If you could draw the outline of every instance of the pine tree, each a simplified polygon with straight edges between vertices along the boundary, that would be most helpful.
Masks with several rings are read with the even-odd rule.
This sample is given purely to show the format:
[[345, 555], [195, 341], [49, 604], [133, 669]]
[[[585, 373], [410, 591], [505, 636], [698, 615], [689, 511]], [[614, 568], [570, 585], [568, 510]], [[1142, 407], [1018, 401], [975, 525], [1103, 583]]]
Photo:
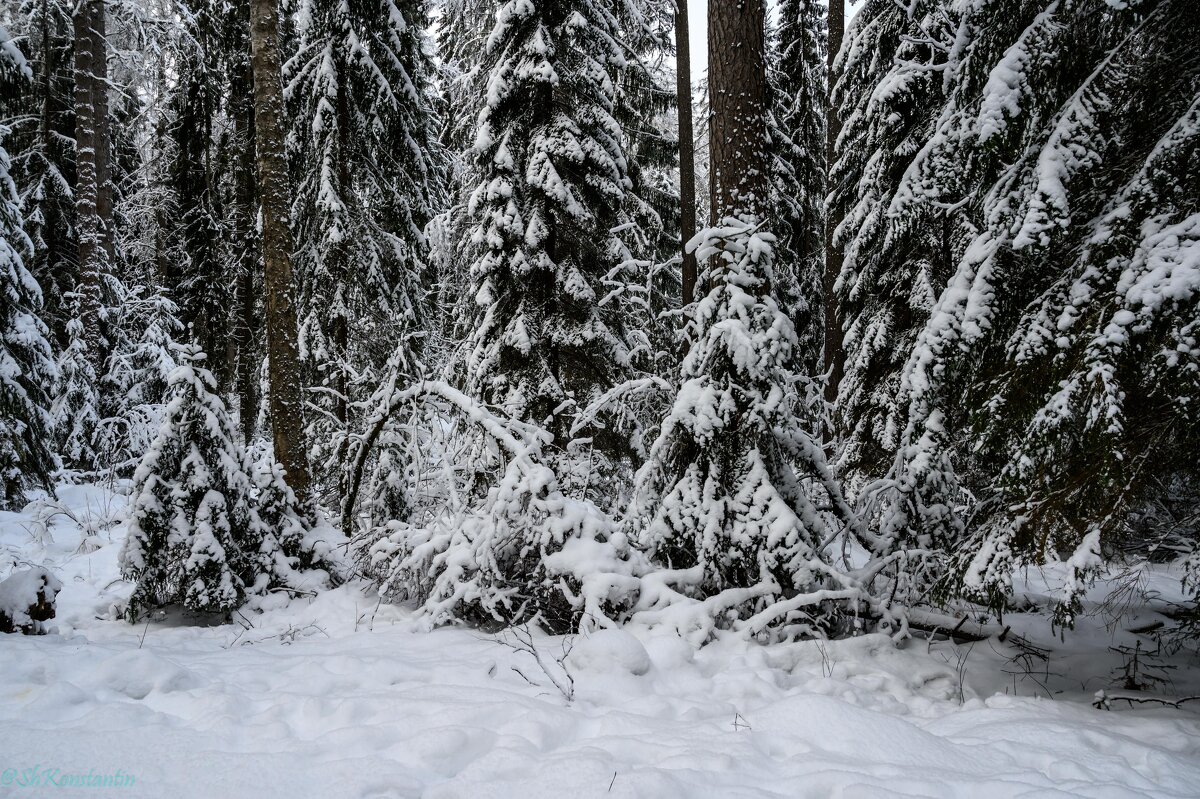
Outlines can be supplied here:
[[[823, 344], [822, 371], [827, 374], [824, 396], [831, 405], [837, 399], [845, 366], [846, 353], [843, 345], [844, 322], [836, 285], [844, 267], [840, 247], [835, 246], [836, 230], [841, 221], [837, 207], [824, 206], [824, 260], [822, 288]], [[838, 151], [838, 143], [842, 130], [842, 112], [835, 97], [836, 68], [845, 39], [846, 9], [844, 0], [827, 0], [825, 121], [826, 143], [825, 149], [826, 189], [831, 190], [834, 184], [832, 173]]]
[[679, 139], [680, 201], [681, 231], [681, 305], [686, 306], [694, 301], [698, 276], [698, 265], [693, 252], [689, 252], [687, 246], [695, 236], [697, 221], [695, 146], [691, 60], [690, 21], [687, 2], [678, 2], [674, 19], [677, 64], [676, 71], [676, 84]]
[[[128, 609], [132, 619], [144, 609], [177, 603], [193, 611], [226, 613], [241, 605], [249, 590], [260, 590], [285, 578], [295, 564], [285, 556], [278, 533], [289, 539], [296, 537], [292, 527], [270, 529], [259, 515], [259, 494], [276, 480], [260, 480], [256, 492], [250, 461], [222, 400], [215, 393], [215, 379], [201, 364], [205, 356], [193, 344], [178, 351], [179, 366], [169, 375], [168, 399], [158, 436], [144, 455], [134, 475], [129, 531], [119, 559], [123, 574], [136, 584]], [[271, 503], [272, 516], [283, 517]]]
[[[42, 306], [41, 289], [24, 264], [33, 249], [22, 228], [16, 188], [9, 171], [9, 158], [4, 146], [10, 130], [0, 124], [0, 480], [3, 486], [0, 502], [6, 507], [19, 499], [24, 489], [38, 483], [45, 485], [56, 465], [54, 456], [47, 445], [51, 437], [47, 390], [57, 375], [48, 338], [49, 331], [40, 317]], [[4, 27], [0, 25], [0, 90], [7, 93], [16, 83], [29, 81], [33, 73]]]
[[279, 8], [277, 0], [250, 0], [251, 61], [254, 93], [254, 122], [259, 199], [261, 203], [266, 333], [270, 415], [274, 453], [284, 467], [286, 479], [303, 504], [311, 501], [312, 481], [306, 439], [302, 393], [303, 378], [298, 348], [298, 322], [292, 264], [294, 240], [290, 224], [290, 189], [287, 171]]
[[84, 349], [82, 356], [90, 361], [93, 375], [100, 370], [103, 360], [103, 335], [101, 329], [101, 312], [104, 283], [112, 268], [115, 254], [113, 221], [112, 140], [109, 124], [109, 102], [107, 14], [103, 0], [81, 0], [74, 8], [75, 48], [74, 85], [76, 160], [75, 215], [78, 238], [77, 278], [75, 287], [76, 317], [82, 327], [71, 343]]

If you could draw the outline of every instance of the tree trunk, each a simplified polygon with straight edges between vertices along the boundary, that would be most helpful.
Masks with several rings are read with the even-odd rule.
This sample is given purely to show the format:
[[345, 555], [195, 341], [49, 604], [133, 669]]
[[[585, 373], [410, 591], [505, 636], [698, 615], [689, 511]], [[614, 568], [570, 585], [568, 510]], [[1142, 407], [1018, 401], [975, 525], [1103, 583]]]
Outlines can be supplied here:
[[764, 221], [769, 205], [769, 184], [766, 152], [767, 132], [767, 86], [765, 52], [765, 0], [710, 0], [708, 21], [710, 102], [711, 106], [710, 157], [711, 220], [715, 225], [728, 216]]
[[682, 275], [682, 304], [686, 306], [694, 301], [698, 269], [695, 253], [687, 251], [686, 244], [696, 235], [695, 147], [693, 126], [689, 20], [687, 0], [676, 0], [677, 8], [675, 19], [679, 153]]
[[104, 0], [82, 0], [75, 9], [73, 23], [75, 40], [74, 97], [77, 177], [75, 193], [76, 225], [78, 241], [78, 271], [75, 289], [79, 296], [79, 311], [84, 340], [97, 375], [102, 374], [99, 321], [102, 276], [106, 271], [107, 256], [111, 250], [110, 231], [112, 210], [110, 169], [107, 163], [109, 152], [107, 137], [107, 61], [104, 38]]
[[[824, 396], [831, 404], [836, 398], [844, 370], [844, 359], [842, 319], [834, 287], [842, 267], [842, 253], [834, 246], [833, 233], [839, 221], [828, 208], [826, 215], [825, 244], [825, 261], [823, 278], [824, 324], [823, 370], [829, 374]], [[845, 15], [844, 0], [828, 0], [828, 26], [829, 30], [826, 99], [827, 120], [826, 157], [827, 168], [831, 177], [836, 153], [836, 142], [841, 130], [841, 123], [832, 101], [832, 89], [836, 78], [833, 66], [843, 40]], [[827, 184], [832, 191], [832, 179]]]
[[48, 0], [41, 0], [40, 12], [41, 34], [41, 55], [42, 61], [39, 77], [39, 92], [41, 99], [39, 127], [39, 144], [42, 151], [42, 156], [48, 160], [50, 156], [51, 99], [54, 52], [52, 48], [48, 4]]
[[97, 192], [97, 210], [103, 233], [101, 241], [107, 264], [115, 263], [115, 238], [113, 234], [114, 190], [112, 179], [111, 133], [109, 123], [106, 15], [104, 0], [90, 0], [94, 5], [94, 77], [92, 88], [95, 100], [95, 128]]
[[[256, 309], [257, 287], [259, 268], [256, 222], [256, 191], [254, 173], [243, 165], [254, 162], [255, 150], [254, 107], [251, 98], [253, 83], [248, 50], [235, 66], [230, 91], [235, 100], [232, 105], [235, 145], [233, 152], [235, 161], [234, 236], [240, 247], [237, 269], [237, 285], [234, 332], [231, 338], [236, 347], [234, 372], [239, 400], [240, 422], [243, 439], [248, 443], [255, 438], [259, 401], [258, 393], [260, 365], [255, 344], [259, 330]], [[248, 3], [239, 3], [237, 7], [244, 23], [248, 24]]]
[[[337, 372], [333, 387], [337, 394], [334, 403], [334, 414], [345, 431], [349, 427], [349, 394], [348, 365], [350, 357], [349, 346], [350, 335], [349, 330], [350, 320], [344, 315], [350, 311], [346, 307], [350, 300], [348, 274], [349, 269], [348, 242], [343, 241], [335, 245], [335, 251], [331, 254], [334, 259], [332, 272], [341, 284], [343, 300], [341, 304], [342, 314], [334, 319], [331, 333], [339, 361], [336, 365]], [[338, 150], [340, 157], [338, 181], [343, 201], [349, 203], [352, 192], [349, 155], [351, 148], [350, 136], [351, 124], [349, 89], [349, 71], [344, 63], [340, 63], [336, 110], [338, 129]]]
[[297, 343], [297, 320], [293, 297], [291, 254], [293, 247], [289, 216], [290, 195], [285, 148], [281, 59], [278, 32], [279, 14], [276, 0], [251, 0], [250, 17], [255, 114], [256, 152], [259, 194], [262, 212], [264, 279], [269, 377], [269, 400], [275, 455], [286, 472], [286, 481], [304, 505], [310, 501], [310, 476], [304, 432], [301, 375]]
[[[234, 234], [241, 247], [236, 271], [237, 281], [234, 335], [230, 338], [236, 348], [233, 366], [239, 400], [240, 424], [244, 440], [248, 443], [255, 438], [258, 407], [259, 361], [255, 344], [258, 330], [258, 321], [256, 316], [257, 278], [259, 270], [257, 233], [255, 229], [255, 196], [253, 176], [249, 169], [238, 169], [235, 183]], [[249, 163], [253, 157], [253, 132], [251, 108], [234, 110], [235, 133], [241, 140], [237, 151], [246, 158], [240, 163]], [[250, 88], [248, 81], [244, 86], [248, 92]]]

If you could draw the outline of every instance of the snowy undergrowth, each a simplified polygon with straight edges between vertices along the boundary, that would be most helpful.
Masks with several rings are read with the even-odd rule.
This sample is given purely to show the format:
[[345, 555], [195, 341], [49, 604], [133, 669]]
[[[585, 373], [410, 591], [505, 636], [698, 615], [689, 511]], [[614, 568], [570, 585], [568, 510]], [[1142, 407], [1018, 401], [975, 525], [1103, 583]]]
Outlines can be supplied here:
[[[353, 583], [313, 598], [269, 601], [235, 614], [235, 623], [214, 626], [172, 614], [134, 627], [111, 613], [131, 592], [116, 570], [125, 526], [100, 527], [90, 547], [79, 547], [89, 513], [125, 502], [94, 486], [69, 486], [58, 491], [63, 512], [37, 522], [35, 510], [0, 514], [0, 579], [16, 566], [47, 565], [64, 582], [54, 636], [0, 636], [0, 769], [59, 768], [64, 773], [126, 773], [136, 778], [119, 796], [523, 797], [1132, 796], [1193, 796], [1200, 781], [1200, 716], [1189, 710], [1095, 710], [1089, 704], [1096, 689], [1113, 686], [1124, 657], [1109, 647], [1131, 647], [1177, 590], [1179, 574], [1155, 568], [1138, 577], [1160, 599], [1114, 618], [1112, 592], [1098, 586], [1076, 632], [1056, 640], [1040, 615], [1010, 614], [1004, 623], [1049, 653], [1044, 664], [997, 640], [968, 646], [915, 640], [899, 650], [885, 636], [762, 647], [729, 634], [699, 651], [667, 633], [635, 628], [567, 638], [532, 635], [545, 670], [509, 636], [490, 636], [460, 628], [429, 631], [407, 609], [382, 604], [366, 585]], [[1167, 663], [1176, 695], [1200, 689], [1189, 654], [1177, 652]], [[1053, 595], [1056, 570], [1028, 574], [1023, 593], [1035, 604]], [[572, 681], [573, 702], [554, 686]], [[40, 795], [4, 786], [0, 795]]]

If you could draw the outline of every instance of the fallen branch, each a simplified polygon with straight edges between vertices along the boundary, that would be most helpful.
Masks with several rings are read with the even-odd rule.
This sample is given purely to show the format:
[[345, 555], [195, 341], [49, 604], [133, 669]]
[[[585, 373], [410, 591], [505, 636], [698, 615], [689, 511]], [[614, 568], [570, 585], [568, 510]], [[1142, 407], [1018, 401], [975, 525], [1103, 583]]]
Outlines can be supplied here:
[[1096, 709], [1112, 710], [1111, 703], [1115, 701], [1127, 701], [1131, 707], [1135, 704], [1150, 704], [1179, 709], [1186, 703], [1200, 700], [1200, 696], [1188, 696], [1175, 698], [1143, 695], [1125, 692], [1108, 692], [1101, 690], [1095, 694], [1093, 705]]
[[988, 640], [994, 637], [1003, 642], [1009, 636], [1010, 626], [980, 624], [972, 621], [966, 615], [957, 619], [951, 616], [913, 609], [909, 609], [906, 614], [909, 629], [926, 633], [930, 635], [943, 635], [957, 643], [973, 643]]

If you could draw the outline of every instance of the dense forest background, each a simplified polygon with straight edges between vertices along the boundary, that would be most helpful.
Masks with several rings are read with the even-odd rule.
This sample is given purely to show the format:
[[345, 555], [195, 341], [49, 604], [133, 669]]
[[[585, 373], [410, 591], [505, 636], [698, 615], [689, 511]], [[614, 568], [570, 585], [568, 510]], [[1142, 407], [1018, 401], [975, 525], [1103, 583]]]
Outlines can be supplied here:
[[[1069, 575], [1046, 613], [1069, 626], [1088, 580], [1107, 564], [1182, 559], [1192, 595], [1200, 589], [1200, 6], [1191, 0], [867, 0], [844, 32], [841, 2], [740, 0], [709, 5], [707, 76], [688, 75], [687, 10], [665, 0], [16, 0], [0, 8], [0, 477], [8, 506], [63, 482], [124, 481], [133, 499], [122, 570], [136, 584], [129, 617], [168, 602], [222, 613], [317, 568], [332, 581], [366, 575], [390, 598], [414, 603], [432, 621], [502, 626], [536, 620], [557, 631], [651, 617], [700, 639], [726, 626], [765, 638], [907, 629], [948, 604], [979, 616], [1005, 612], [1016, 568], [1061, 560]], [[1194, 632], [1196, 603], [1177, 611], [1181, 634]]]

